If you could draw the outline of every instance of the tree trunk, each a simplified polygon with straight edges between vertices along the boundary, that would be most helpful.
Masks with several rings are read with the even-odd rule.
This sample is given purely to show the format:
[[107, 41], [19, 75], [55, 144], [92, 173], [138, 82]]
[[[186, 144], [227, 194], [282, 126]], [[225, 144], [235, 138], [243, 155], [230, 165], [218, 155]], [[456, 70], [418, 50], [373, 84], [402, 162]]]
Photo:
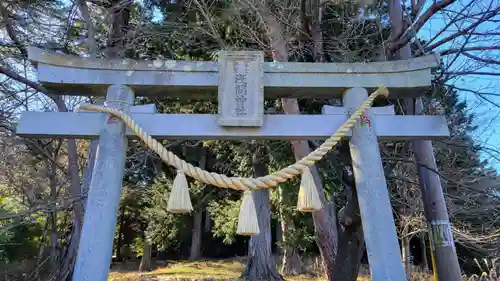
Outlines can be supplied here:
[[[52, 205], [52, 210], [50, 213], [50, 222], [51, 226], [50, 237], [50, 243], [51, 247], [50, 254], [50, 260], [52, 268], [56, 269], [57, 260], [58, 256], [57, 250], [58, 244], [57, 246], [58, 241], [57, 218], [56, 202], [57, 200], [57, 186], [58, 186], [56, 177], [57, 169], [55, 161], [49, 164], [50, 174], [49, 178], [50, 180], [51, 195]], [[53, 157], [56, 158], [57, 154]]]
[[194, 213], [193, 223], [192, 236], [191, 246], [189, 260], [195, 260], [200, 258], [201, 256], [201, 248], [202, 228], [202, 224], [203, 212], [199, 207]]
[[[85, 210], [87, 199], [88, 192], [92, 178], [96, 158], [97, 154], [99, 140], [97, 139], [95, 140], [91, 140], [89, 144], [87, 156], [87, 161], [86, 166], [83, 173], [81, 188], [82, 195], [85, 196], [83, 201], [84, 213]], [[105, 97], [97, 97], [94, 105], [104, 105]]]
[[34, 276], [38, 279], [40, 275], [40, 271], [42, 270], [42, 264], [45, 260], [45, 250], [47, 231], [50, 224], [50, 222], [48, 219], [45, 223], [43, 231], [41, 237], [39, 241], [39, 248], [37, 257], [36, 262], [36, 266], [32, 276]]
[[427, 251], [426, 244], [425, 235], [422, 234], [420, 239], [421, 245], [422, 264], [422, 267], [424, 272], [428, 272], [429, 270], [429, 268], [427, 256]]
[[118, 58], [123, 58], [127, 41], [126, 43], [127, 34], [129, 26], [130, 10], [132, 5], [128, 4], [127, 5], [123, 5], [121, 0], [114, 0], [110, 1], [113, 6], [108, 9], [110, 16], [110, 23], [109, 25], [110, 29], [105, 48], [104, 53], [107, 59]]
[[122, 206], [120, 210], [119, 222], [119, 226], [117, 239], [116, 246], [116, 261], [123, 261], [122, 252], [122, 243], [123, 239], [122, 239], [124, 227], [124, 207]]
[[139, 267], [139, 271], [142, 272], [147, 271], [151, 271], [152, 269], [151, 261], [152, 251], [152, 246], [147, 239], [144, 239], [143, 251], [141, 261]]
[[[202, 226], [203, 220], [203, 209], [205, 204], [204, 202], [204, 198], [201, 198], [194, 208], [195, 209], [193, 217], [192, 239], [191, 244], [189, 260], [195, 260], [201, 258], [201, 249], [203, 225]], [[207, 153], [208, 155], [207, 148], [202, 148], [198, 149], [200, 159], [198, 160], [199, 168], [204, 169], [206, 168], [207, 158]]]
[[[78, 217], [78, 211], [75, 209], [73, 213], [73, 226], [69, 237], [69, 241], [64, 253], [61, 256], [62, 263], [59, 268], [57, 280], [62, 280], [71, 279], [74, 266], [80, 238], [82, 222]], [[88, 154], [88, 159], [87, 166], [84, 171], [82, 182], [80, 188], [82, 196], [85, 196], [82, 204], [77, 204], [82, 206], [82, 217], [85, 211], [86, 197], [92, 176], [95, 159], [97, 152], [97, 148], [98, 140], [92, 141], [91, 142]], [[73, 146], [68, 146], [69, 155], [74, 154], [70, 151]], [[103, 99], [101, 98], [97, 104], [103, 104]], [[73, 169], [73, 166], [69, 166], [69, 169]], [[74, 184], [72, 180], [70, 184]], [[69, 175], [73, 174], [71, 171]]]
[[[293, 222], [287, 218], [283, 211], [280, 211], [280, 219], [281, 227], [276, 228], [281, 230], [281, 241], [283, 246], [282, 257], [281, 273], [285, 275], [297, 275], [302, 274], [306, 272], [305, 267], [298, 252], [297, 248], [290, 244], [287, 239], [290, 232], [294, 228]], [[283, 189], [279, 186], [279, 193], [280, 205], [284, 206], [288, 205], [289, 201], [289, 197], [287, 193], [283, 191]]]
[[282, 262], [281, 273], [288, 276], [298, 275], [306, 273], [306, 271], [304, 263], [303, 263], [298, 251], [297, 248], [292, 247], [288, 247], [284, 249], [284, 250]]
[[[271, 235], [270, 214], [269, 189], [261, 189], [259, 190], [253, 190], [252, 195], [254, 200], [257, 213], [259, 227], [260, 231], [258, 235], [252, 236], [250, 239], [247, 263], [245, 270], [241, 277], [243, 280], [258, 281], [270, 281], [277, 280], [284, 281], [283, 277], [278, 273], [271, 249]], [[265, 154], [260, 152], [263, 148], [259, 147], [253, 156], [253, 161], [254, 173], [256, 177], [267, 175], [267, 166], [263, 159]]]
[[[422, 165], [417, 166], [418, 176], [424, 208], [424, 212], [427, 220], [429, 229], [432, 234], [433, 227], [438, 227], [448, 235], [444, 235], [448, 240], [442, 245], [436, 245], [432, 254], [434, 258], [434, 269], [439, 280], [459, 281], [462, 280], [461, 271], [456, 251], [448, 213], [439, 174], [431, 171], [438, 171], [431, 140], [412, 140], [412, 149], [416, 162]], [[389, 9], [389, 17], [391, 24], [391, 34], [398, 35], [406, 28], [403, 18], [403, 11], [400, 1], [390, 0], [388, 5]], [[415, 99], [409, 98], [405, 100], [407, 111], [407, 115], [420, 115], [425, 114], [421, 96]], [[399, 59], [410, 59], [412, 56], [411, 45], [408, 43], [398, 51]], [[434, 225], [433, 222], [440, 222], [440, 225]]]
[[[328, 205], [324, 196], [323, 187], [319, 173], [316, 167], [312, 166], [310, 169], [317, 187], [319, 195], [324, 207], [320, 210], [316, 211], [312, 213], [315, 229], [316, 243], [318, 246], [323, 262], [324, 268], [329, 280], [333, 280], [334, 272], [334, 267], [338, 249], [337, 238], [338, 240], [338, 231], [336, 223], [336, 217], [330, 215], [331, 213], [335, 214], [335, 210], [333, 208], [327, 209]], [[298, 160], [306, 156], [311, 151], [306, 141], [292, 141], [292, 145], [296, 159]]]
[[333, 280], [344, 281], [356, 281], [358, 277], [361, 260], [365, 249], [364, 242], [363, 232], [361, 224], [354, 227], [347, 227], [339, 233], [339, 241], [338, 258], [335, 263], [334, 276]]
[[[343, 177], [343, 181], [346, 187], [347, 199], [346, 206], [339, 211], [339, 221], [342, 227], [342, 228], [339, 232], [339, 239], [338, 258], [336, 259], [334, 271], [334, 280], [339, 281], [356, 281], [358, 276], [361, 259], [363, 255], [365, 247], [364, 242], [364, 236], [360, 214], [355, 184], [352, 174], [349, 176], [347, 171], [344, 171]], [[345, 157], [348, 162], [350, 162], [350, 155], [347, 149], [347, 155], [344, 150], [340, 152]], [[345, 145], [341, 148], [348, 148]]]
[[[282, 215], [280, 214], [279, 218], [276, 221], [275, 236], [276, 234], [276, 243], [277, 247], [276, 248], [275, 255], [279, 255], [283, 254], [284, 250], [282, 246], [283, 238], [283, 233], [282, 229], [283, 225]], [[281, 192], [281, 188], [279, 186], [279, 192]], [[281, 201], [280, 204], [282, 203]]]
[[410, 243], [410, 239], [406, 236], [402, 238], [402, 261], [405, 268], [406, 275], [406, 279], [407, 281], [411, 281], [411, 260]]
[[53, 213], [52, 211], [50, 215], [51, 219], [51, 232], [50, 237], [51, 251], [50, 253], [51, 265], [54, 266], [56, 265], [58, 253], [57, 255], [57, 243], [58, 239], [57, 222], [57, 213], [54, 211]]
[[73, 215], [73, 225], [72, 230], [70, 234], [69, 240], [69, 244], [66, 249], [64, 256], [60, 260], [64, 261], [59, 270], [57, 274], [58, 274], [57, 280], [66, 280], [71, 281], [73, 271], [76, 260], [76, 257], [81, 234], [81, 230], [79, 226], [77, 218]]
[[[312, 213], [315, 228], [316, 242], [319, 248], [325, 270], [329, 280], [333, 280], [333, 274], [335, 261], [337, 253], [337, 242], [338, 237], [336, 221], [335, 210], [331, 210], [334, 216], [330, 216], [332, 215], [324, 208]], [[288, 54], [285, 41], [283, 37], [281, 26], [273, 16], [263, 11], [262, 13], [268, 29], [268, 34], [272, 47], [273, 61], [284, 62], [288, 61]], [[310, 148], [307, 141], [292, 141], [292, 146], [296, 160], [301, 159], [310, 153]], [[327, 203], [324, 194], [321, 178], [315, 166], [311, 166], [310, 169], [316, 185], [318, 189], [318, 193], [323, 204], [326, 208]], [[282, 99], [283, 109], [286, 114], [300, 114], [297, 99]]]
[[211, 230], [211, 219], [210, 214], [207, 210], [205, 213], [204, 227], [204, 231], [206, 232], [210, 232]]
[[324, 43], [322, 30], [321, 25], [323, 22], [323, 9], [321, 4], [319, 0], [314, 0], [311, 9], [310, 13], [313, 15], [310, 33], [314, 44], [313, 53], [313, 57], [315, 62], [325, 62], [326, 60], [323, 43]]

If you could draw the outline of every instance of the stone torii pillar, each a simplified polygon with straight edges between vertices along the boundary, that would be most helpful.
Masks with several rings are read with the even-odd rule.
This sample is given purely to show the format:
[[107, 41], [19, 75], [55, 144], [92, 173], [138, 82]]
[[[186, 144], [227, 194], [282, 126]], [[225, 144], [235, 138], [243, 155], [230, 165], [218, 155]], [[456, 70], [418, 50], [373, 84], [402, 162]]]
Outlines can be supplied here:
[[[116, 223], [116, 213], [118, 209], [121, 188], [124, 172], [127, 143], [125, 136], [125, 124], [119, 120], [110, 116], [102, 126], [93, 173], [89, 188], [85, 214], [73, 277], [74, 281], [106, 280], [108, 273], [108, 268], [111, 260], [113, 240]], [[134, 94], [131, 89], [123, 85], [113, 85], [108, 90], [106, 101], [110, 107], [125, 110], [134, 103]]]
[[[381, 160], [378, 141], [374, 127], [378, 125], [373, 118], [372, 111], [367, 110], [364, 116], [353, 128], [350, 143], [350, 150], [362, 223], [372, 280], [376, 281], [389, 280], [405, 280], [405, 272], [402, 262], [401, 252], [398, 242], [398, 238], [392, 211], [388, 189]], [[355, 111], [369, 95], [365, 88], [350, 88], [343, 96], [344, 107], [351, 113]]]
[[[112, 254], [113, 241], [115, 230], [117, 213], [124, 172], [127, 144], [125, 123], [116, 118], [110, 116], [102, 120], [97, 153], [86, 202], [86, 209], [73, 276], [74, 281], [107, 280]], [[132, 106], [134, 101], [134, 93], [129, 87], [122, 85], [114, 85], [109, 87], [106, 99], [107, 106], [125, 111], [138, 112], [147, 112], [151, 114], [155, 112], [154, 106]], [[75, 126], [85, 126], [85, 124], [79, 123]]]

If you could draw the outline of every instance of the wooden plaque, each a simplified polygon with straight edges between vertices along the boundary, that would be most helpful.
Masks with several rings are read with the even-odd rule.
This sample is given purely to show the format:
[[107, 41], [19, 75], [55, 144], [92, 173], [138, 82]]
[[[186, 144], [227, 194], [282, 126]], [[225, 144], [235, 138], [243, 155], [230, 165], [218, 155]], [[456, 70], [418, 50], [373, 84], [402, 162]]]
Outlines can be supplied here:
[[218, 90], [218, 110], [219, 116], [218, 121], [220, 126], [243, 127], [259, 127], [263, 125], [264, 96], [263, 71], [263, 53], [258, 51], [221, 51], [219, 54], [219, 70], [220, 80]]

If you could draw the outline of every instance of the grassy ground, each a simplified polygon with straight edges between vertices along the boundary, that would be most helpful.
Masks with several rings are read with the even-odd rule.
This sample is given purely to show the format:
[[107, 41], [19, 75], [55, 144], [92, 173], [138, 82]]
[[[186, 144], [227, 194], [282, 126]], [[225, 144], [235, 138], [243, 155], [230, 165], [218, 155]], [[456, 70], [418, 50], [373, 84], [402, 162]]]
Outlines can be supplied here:
[[[138, 263], [113, 264], [108, 281], [199, 281], [204, 280], [208, 281], [231, 280], [235, 280], [240, 276], [244, 269], [244, 260], [214, 260], [210, 261], [198, 261], [194, 262], [188, 261], [182, 261], [170, 262], [166, 265], [158, 262], [152, 272], [142, 273], [137, 272]], [[482, 277], [478, 276], [463, 277], [463, 281], [500, 281], [500, 263], [495, 268], [488, 273], [483, 273]], [[311, 275], [303, 275], [299, 276], [285, 276], [286, 281], [320, 281], [327, 280], [323, 277], [319, 277]], [[432, 281], [434, 280], [432, 275], [415, 268], [412, 274], [412, 281]], [[360, 271], [360, 276], [357, 281], [370, 281], [367, 268], [363, 267]]]
[[[200, 261], [192, 262], [186, 261], [176, 262], [172, 262], [167, 266], [157, 266], [153, 271], [142, 274], [136, 271], [138, 264], [129, 264], [112, 267], [108, 281], [151, 281], [155, 280], [162, 281], [193, 280], [200, 280], [204, 279], [213, 280], [234, 280], [240, 276], [244, 269], [244, 263], [237, 260], [219, 260], [217, 261]], [[302, 275], [298, 276], [285, 276], [286, 281], [321, 281], [326, 279], [321, 277], [317, 277], [310, 275]], [[365, 276], [358, 279], [360, 281], [370, 281], [369, 277]]]

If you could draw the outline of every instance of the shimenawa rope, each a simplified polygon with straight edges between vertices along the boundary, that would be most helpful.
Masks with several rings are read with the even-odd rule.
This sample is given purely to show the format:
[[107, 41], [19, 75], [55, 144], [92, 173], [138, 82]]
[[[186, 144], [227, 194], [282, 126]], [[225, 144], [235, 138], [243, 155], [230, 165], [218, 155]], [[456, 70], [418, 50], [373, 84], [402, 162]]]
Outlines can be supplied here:
[[275, 187], [280, 183], [292, 178], [300, 174], [306, 169], [321, 159], [330, 150], [336, 145], [341, 138], [347, 135], [349, 131], [378, 96], [388, 96], [388, 90], [384, 87], [379, 87], [376, 91], [371, 94], [364, 102], [334, 134], [330, 137], [318, 148], [297, 162], [281, 170], [265, 176], [256, 178], [232, 177], [206, 171], [192, 165], [181, 159], [173, 153], [162, 146], [161, 143], [154, 139], [147, 133], [128, 115], [122, 111], [115, 109], [92, 105], [81, 105], [80, 109], [107, 113], [119, 118], [142, 140], [146, 143], [147, 146], [158, 154], [162, 160], [188, 175], [201, 182], [223, 188], [229, 188], [244, 191], [250, 189], [255, 189]]

